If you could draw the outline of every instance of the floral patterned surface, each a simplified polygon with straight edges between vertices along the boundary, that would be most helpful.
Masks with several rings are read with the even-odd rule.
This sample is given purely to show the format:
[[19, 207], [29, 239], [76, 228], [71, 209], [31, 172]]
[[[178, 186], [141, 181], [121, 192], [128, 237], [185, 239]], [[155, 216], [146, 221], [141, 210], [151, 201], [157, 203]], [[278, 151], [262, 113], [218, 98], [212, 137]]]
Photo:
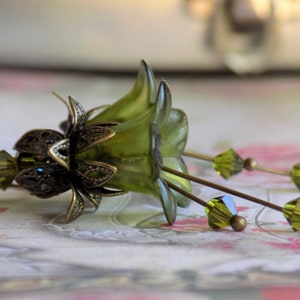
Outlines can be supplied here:
[[[245, 297], [244, 290], [251, 299], [281, 299], [288, 294], [288, 299], [298, 299], [300, 294], [299, 278], [300, 270], [300, 234], [291, 230], [286, 220], [279, 212], [235, 198], [239, 213], [247, 219], [248, 227], [242, 232], [233, 232], [230, 228], [214, 232], [209, 228], [203, 207], [193, 203], [189, 208], [179, 209], [176, 223], [172, 226], [166, 225], [160, 204], [154, 198], [134, 193], [103, 199], [98, 210], [94, 212], [92, 207], [81, 218], [70, 224], [63, 224], [62, 220], [70, 198], [70, 192], [48, 200], [37, 199], [18, 189], [13, 189], [0, 193], [0, 292], [8, 299], [21, 299], [50, 298], [54, 295], [56, 299], [101, 299], [116, 300], [139, 299], [143, 300], [178, 299], [232, 299]], [[190, 138], [187, 148], [214, 155], [232, 146], [244, 157], [253, 156], [264, 165], [287, 170], [299, 160], [300, 143], [297, 138], [300, 87], [296, 78], [250, 79], [183, 79], [169, 78], [175, 106], [184, 109], [190, 117]], [[134, 79], [129, 77], [125, 79], [57, 74], [18, 73], [3, 71], [0, 75], [1, 122], [5, 125], [0, 132], [1, 147], [10, 152], [17, 139], [27, 130], [34, 128], [57, 128], [60, 121], [65, 118], [66, 110], [51, 94], [52, 89], [64, 95], [70, 94], [82, 102], [86, 108], [111, 102], [126, 93]], [[209, 163], [187, 159], [191, 173], [281, 205], [299, 196], [299, 192], [286, 177], [247, 171], [227, 182], [213, 172]], [[219, 195], [214, 190], [194, 185], [194, 193], [206, 200]]]

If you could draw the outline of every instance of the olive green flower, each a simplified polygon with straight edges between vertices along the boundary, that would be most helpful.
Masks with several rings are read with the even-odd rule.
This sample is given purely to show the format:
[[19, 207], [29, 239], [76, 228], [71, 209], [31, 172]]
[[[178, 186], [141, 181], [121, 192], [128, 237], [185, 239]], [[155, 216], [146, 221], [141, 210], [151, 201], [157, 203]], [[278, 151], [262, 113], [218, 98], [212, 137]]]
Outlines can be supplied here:
[[83, 212], [85, 205], [84, 199], [88, 199], [98, 208], [102, 196], [109, 196], [129, 191], [144, 193], [152, 195], [161, 201], [167, 221], [171, 224], [175, 221], [177, 204], [181, 206], [187, 206], [190, 200], [167, 185], [171, 183], [189, 192], [191, 188], [190, 181], [161, 170], [163, 165], [181, 172], [188, 173], [181, 158], [186, 142], [188, 131], [187, 117], [183, 111], [172, 108], [170, 89], [164, 80], [160, 82], [157, 92], [152, 73], [146, 62], [142, 62], [136, 83], [131, 91], [124, 97], [112, 105], [107, 107], [92, 118], [97, 109], [92, 110], [86, 113], [82, 106], [70, 96], [68, 102], [63, 99], [69, 110], [69, 117], [62, 125], [64, 133], [48, 129], [33, 130], [26, 133], [16, 144], [15, 148], [18, 152], [9, 174], [12, 179], [12, 172], [17, 183], [38, 197], [48, 198], [71, 189], [73, 193], [72, 200], [65, 218], [66, 222], [74, 220]]
[[[109, 121], [124, 122], [130, 120], [138, 115], [142, 114], [146, 111], [152, 106], [155, 101], [157, 92], [156, 87], [154, 76], [150, 68], [145, 61], [141, 61], [139, 70], [135, 84], [131, 90], [123, 97], [92, 118], [90, 117], [87, 124], [93, 124], [101, 122], [111, 122]], [[93, 109], [86, 114], [90, 115], [95, 109]]]
[[[190, 181], [177, 177], [161, 170], [162, 164], [182, 172], [187, 172], [186, 168], [181, 158], [186, 142], [188, 126], [186, 115], [180, 110], [171, 108], [171, 96], [170, 91], [166, 83], [162, 81], [159, 86], [155, 103], [148, 102], [149, 108], [131, 119], [113, 126], [115, 136], [95, 145], [87, 150], [76, 155], [75, 160], [84, 160], [108, 162], [116, 167], [117, 171], [113, 177], [106, 184], [110, 187], [127, 191], [132, 191], [150, 194], [161, 200], [168, 222], [171, 224], [175, 221], [177, 204], [184, 206], [189, 205], [189, 200], [184, 196], [170, 189], [164, 179], [166, 179], [186, 190], [190, 190]], [[127, 98], [129, 103], [135, 100]], [[97, 115], [97, 121], [102, 120]], [[127, 110], [125, 106], [122, 110]], [[111, 107], [107, 109], [111, 112]]]
[[[209, 225], [214, 229], [230, 226], [236, 231], [242, 231], [247, 225], [246, 220], [237, 214], [237, 210], [231, 197], [225, 196], [214, 198], [207, 202], [191, 193], [191, 182], [207, 186], [265, 206], [283, 213], [294, 230], [300, 230], [299, 198], [289, 202], [283, 207], [188, 174], [187, 169], [181, 157], [183, 155], [201, 159], [201, 155], [184, 151], [188, 134], [188, 121], [184, 111], [172, 108], [171, 90], [163, 79], [157, 89], [151, 69], [142, 61], [135, 85], [126, 96], [108, 106], [97, 107], [86, 112], [79, 102], [70, 97], [67, 101], [57, 95], [66, 105], [69, 111], [69, 116], [61, 125], [63, 132], [47, 129], [32, 130], [24, 134], [15, 145], [18, 154], [14, 158], [4, 150], [0, 151], [0, 188], [4, 190], [15, 182], [37, 197], [49, 198], [72, 189], [72, 198], [64, 220], [68, 223], [80, 216], [84, 210], [86, 200], [91, 202], [97, 209], [103, 196], [112, 196], [132, 191], [151, 195], [160, 200], [168, 223], [173, 224], [176, 218], [177, 205], [184, 207], [189, 205], [190, 199], [205, 207]], [[212, 160], [218, 170], [223, 170], [226, 178], [248, 166], [233, 151], [229, 151], [229, 161], [227, 153], [217, 156], [218, 160], [204, 156], [206, 160]], [[225, 161], [232, 168], [232, 161], [236, 163], [233, 169], [220, 169]], [[247, 169], [260, 169], [252, 165]]]

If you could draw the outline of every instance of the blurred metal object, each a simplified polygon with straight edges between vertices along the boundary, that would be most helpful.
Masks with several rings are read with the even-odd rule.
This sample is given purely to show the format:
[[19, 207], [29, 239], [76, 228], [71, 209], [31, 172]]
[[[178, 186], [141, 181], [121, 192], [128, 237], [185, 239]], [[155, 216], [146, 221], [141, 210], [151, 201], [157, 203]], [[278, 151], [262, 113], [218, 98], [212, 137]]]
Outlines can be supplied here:
[[172, 70], [211, 71], [221, 71], [228, 68], [238, 74], [260, 73], [266, 70], [300, 70], [300, 0], [175, 0], [153, 1], [134, 0], [126, 1], [94, 0], [89, 1], [79, 0], [50, 0], [10, 1], [0, 0], [0, 66], [11, 66], [70, 69], [107, 70], [135, 70], [140, 59], [145, 59], [156, 69]]
[[222, 62], [230, 69], [236, 73], [241, 75], [250, 74], [257, 74], [267, 70], [276, 70], [280, 69], [289, 70], [300, 70], [300, 62], [298, 55], [300, 48], [300, 40], [298, 37], [300, 33], [300, 0], [186, 0], [187, 10], [192, 17], [200, 21], [208, 23], [208, 33], [209, 47]]
[[277, 20], [275, 16], [275, 1], [271, 0], [260, 0], [260, 2], [248, 0], [225, 0], [221, 1], [215, 1], [215, 9], [212, 18], [211, 28], [212, 36], [212, 44], [219, 54], [223, 62], [232, 70], [238, 74], [260, 73], [267, 69], [272, 63], [274, 53], [277, 49], [276, 41], [279, 37], [277, 26]]

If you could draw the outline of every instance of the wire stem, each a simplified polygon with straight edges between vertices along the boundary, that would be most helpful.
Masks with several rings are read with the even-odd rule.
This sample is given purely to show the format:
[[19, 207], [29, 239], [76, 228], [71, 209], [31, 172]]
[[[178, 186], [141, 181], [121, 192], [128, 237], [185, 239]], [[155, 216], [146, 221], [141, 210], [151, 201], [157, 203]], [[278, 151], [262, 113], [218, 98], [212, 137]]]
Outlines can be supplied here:
[[185, 156], [198, 159], [207, 161], [212, 162], [213, 162], [214, 158], [215, 157], [199, 153], [188, 151], [184, 151], [183, 154]]
[[[290, 176], [290, 172], [286, 171], [269, 168], [264, 166], [260, 166], [254, 159], [250, 158], [249, 158], [245, 160], [245, 162], [250, 159], [250, 160], [255, 161], [256, 165], [250, 169], [245, 167], [244, 168], [248, 171], [252, 171], [256, 170], [260, 171], [274, 174], [278, 175], [287, 176], [289, 177]], [[213, 162], [214, 160], [214, 156], [212, 156], [195, 152], [189, 151], [185, 151], [184, 150], [183, 155], [189, 157], [206, 161]]]
[[232, 189], [203, 179], [187, 174], [178, 171], [168, 167], [164, 166], [163, 165], [162, 169], [167, 172], [180, 177], [211, 188], [222, 191], [229, 194], [245, 199], [250, 201], [270, 208], [276, 210], [280, 212], [282, 212], [283, 208], [277, 205], [261, 199], [241, 192]]
[[265, 172], [274, 174], [279, 175], [286, 176], [290, 177], [290, 172], [281, 170], [277, 170], [273, 169], [258, 165], [255, 169], [256, 170]]
[[207, 202], [206, 202], [193, 194], [181, 188], [167, 180], [165, 180], [169, 187], [175, 190], [181, 194], [189, 198], [202, 206], [206, 207], [207, 206]]

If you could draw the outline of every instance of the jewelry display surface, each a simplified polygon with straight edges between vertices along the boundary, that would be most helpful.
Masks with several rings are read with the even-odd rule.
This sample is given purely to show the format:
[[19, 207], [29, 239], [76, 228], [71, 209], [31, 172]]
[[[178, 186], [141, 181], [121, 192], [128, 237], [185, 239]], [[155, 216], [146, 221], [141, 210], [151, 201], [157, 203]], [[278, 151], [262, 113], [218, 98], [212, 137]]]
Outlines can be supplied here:
[[[187, 208], [178, 208], [176, 223], [167, 226], [159, 201], [151, 197], [136, 193], [129, 193], [111, 198], [103, 198], [97, 211], [92, 206], [80, 218], [68, 224], [62, 223], [70, 197], [70, 192], [48, 199], [38, 199], [19, 189], [11, 189], [0, 193], [0, 292], [8, 299], [32, 299], [49, 296], [49, 291], [56, 294], [57, 299], [84, 299], [89, 296], [101, 299], [163, 299], [167, 296], [176, 299], [199, 299], [199, 295], [206, 299], [232, 299], [232, 295], [240, 295], [245, 290], [262, 299], [275, 299], [284, 292], [295, 293], [300, 291], [298, 276], [300, 272], [300, 242], [299, 233], [293, 231], [281, 213], [234, 197], [240, 215], [247, 219], [249, 226], [242, 232], [235, 232], [231, 229], [213, 230], [208, 226], [204, 208], [194, 203]], [[300, 161], [300, 143], [298, 139], [300, 82], [297, 77], [249, 78], [212, 77], [207, 79], [194, 77], [186, 78], [166, 78], [170, 86], [175, 106], [184, 110], [189, 117], [189, 136], [187, 149], [213, 155], [232, 147], [244, 158], [252, 156], [265, 166], [287, 170]], [[3, 126], [0, 132], [1, 148], [10, 152], [17, 139], [26, 131], [37, 128], [52, 128], [58, 131], [58, 124], [66, 118], [67, 110], [50, 92], [55, 91], [64, 96], [72, 95], [87, 108], [112, 103], [128, 91], [135, 79], [89, 75], [77, 75], [48, 73], [1, 71], [0, 76], [0, 115]], [[299, 197], [300, 192], [287, 177], [246, 171], [227, 181], [215, 174], [209, 163], [188, 158], [186, 162], [190, 173], [280, 205]], [[192, 191], [206, 201], [223, 193], [198, 185]]]

